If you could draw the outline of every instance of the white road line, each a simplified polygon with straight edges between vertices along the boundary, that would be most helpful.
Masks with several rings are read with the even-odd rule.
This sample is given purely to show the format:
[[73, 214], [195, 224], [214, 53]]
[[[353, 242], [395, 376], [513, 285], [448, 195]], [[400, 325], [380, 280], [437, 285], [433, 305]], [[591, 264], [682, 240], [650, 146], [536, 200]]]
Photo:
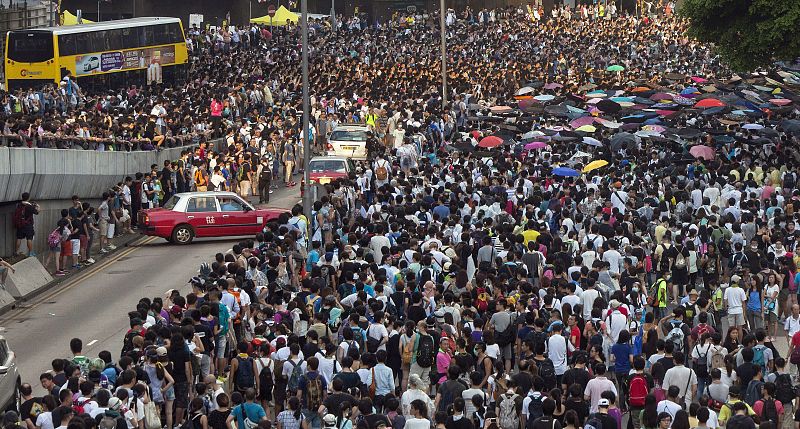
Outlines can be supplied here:
[[96, 339], [95, 339], [91, 341], [87, 344], [87, 347], [89, 347], [93, 345], [99, 341]]

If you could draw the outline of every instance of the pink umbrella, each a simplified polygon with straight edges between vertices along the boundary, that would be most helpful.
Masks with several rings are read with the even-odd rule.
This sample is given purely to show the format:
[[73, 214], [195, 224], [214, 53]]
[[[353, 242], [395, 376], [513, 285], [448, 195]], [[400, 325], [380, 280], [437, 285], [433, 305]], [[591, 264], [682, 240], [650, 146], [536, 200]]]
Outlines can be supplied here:
[[547, 147], [547, 143], [543, 142], [532, 142], [527, 144], [523, 147], [527, 150], [531, 150], [540, 149]]
[[770, 99], [769, 102], [776, 105], [780, 106], [784, 106], [792, 103], [792, 101], [788, 99], [782, 98], [776, 98], [774, 99]]
[[648, 98], [655, 101], [660, 100], [672, 100], [674, 97], [674, 95], [666, 93], [661, 92], [659, 93], [654, 94]]
[[715, 152], [713, 148], [708, 146], [702, 145], [698, 145], [691, 147], [689, 152], [696, 158], [701, 158], [707, 160], [713, 160], [715, 157]]
[[574, 129], [578, 128], [585, 125], [589, 125], [593, 123], [594, 119], [590, 116], [585, 116], [576, 119], [570, 122], [570, 126]]
[[490, 111], [494, 113], [505, 113], [509, 112], [513, 110], [510, 106], [504, 106], [500, 105], [502, 106], [494, 106], [490, 108]]
[[704, 83], [708, 82], [708, 80], [701, 77], [696, 76], [692, 76], [691, 79], [693, 82], [698, 83]]
[[543, 86], [544, 89], [551, 90], [561, 88], [564, 86], [558, 83], [552, 82], [550, 83], [548, 83]]

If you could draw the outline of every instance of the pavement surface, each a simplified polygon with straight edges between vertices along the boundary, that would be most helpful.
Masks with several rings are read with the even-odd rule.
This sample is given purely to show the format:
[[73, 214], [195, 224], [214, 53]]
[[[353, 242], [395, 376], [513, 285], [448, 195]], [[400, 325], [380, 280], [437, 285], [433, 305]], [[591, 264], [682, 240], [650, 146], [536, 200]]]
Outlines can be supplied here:
[[[133, 310], [142, 297], [164, 296], [169, 289], [180, 289], [184, 294], [191, 290], [186, 281], [197, 274], [200, 263], [212, 261], [216, 252], [225, 252], [243, 238], [198, 239], [186, 246], [173, 245], [160, 238], [142, 236], [124, 247], [120, 247], [107, 257], [71, 276], [52, 289], [0, 317], [0, 328], [10, 347], [16, 354], [22, 380], [34, 386], [36, 395], [45, 393], [39, 383], [39, 375], [51, 368], [51, 362], [55, 357], [70, 358], [69, 341], [75, 337], [83, 339], [85, 356], [96, 357], [101, 350], [109, 350], [114, 358], [118, 358], [124, 333], [129, 329], [126, 313]], [[299, 187], [276, 189], [266, 207], [289, 209], [300, 201]], [[250, 201], [259, 201], [257, 196]]]

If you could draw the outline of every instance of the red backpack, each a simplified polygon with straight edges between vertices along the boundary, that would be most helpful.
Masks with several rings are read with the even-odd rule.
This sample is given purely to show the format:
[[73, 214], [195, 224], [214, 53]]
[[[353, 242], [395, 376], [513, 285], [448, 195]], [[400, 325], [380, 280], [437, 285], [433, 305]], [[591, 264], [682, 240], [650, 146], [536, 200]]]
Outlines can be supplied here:
[[645, 404], [645, 399], [648, 394], [648, 386], [646, 378], [643, 374], [636, 374], [631, 379], [629, 385], [629, 403], [630, 407], [643, 408]]
[[12, 221], [13, 219], [13, 225], [15, 229], [21, 229], [27, 227], [29, 223], [28, 219], [26, 219], [25, 215], [26, 209], [26, 205], [20, 202], [16, 207], [13, 216]]
[[488, 303], [489, 295], [485, 287], [477, 287], [477, 294], [476, 307], [479, 311], [483, 312], [488, 309]]

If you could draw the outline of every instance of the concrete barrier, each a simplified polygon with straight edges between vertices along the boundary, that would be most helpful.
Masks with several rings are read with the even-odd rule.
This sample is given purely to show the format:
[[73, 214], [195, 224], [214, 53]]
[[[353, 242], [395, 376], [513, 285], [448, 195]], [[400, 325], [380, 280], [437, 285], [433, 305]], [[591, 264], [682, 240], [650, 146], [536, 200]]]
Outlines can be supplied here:
[[53, 278], [37, 258], [30, 257], [22, 260], [13, 265], [15, 272], [9, 274], [6, 284], [6, 290], [16, 299], [24, 298], [32, 294], [53, 280]]
[[2, 312], [13, 306], [16, 302], [15, 298], [7, 291], [3, 289], [0, 289], [0, 312]]
[[8, 190], [10, 186], [10, 162], [9, 147], [0, 147], [0, 201], [5, 201], [5, 197]]
[[[22, 193], [31, 191], [35, 170], [35, 151], [30, 149], [16, 148], [6, 148], [9, 156], [9, 168], [5, 173], [8, 178], [8, 185], [4, 193], [2, 201], [10, 201], [19, 200]], [[0, 188], [0, 192], [4, 191]]]

